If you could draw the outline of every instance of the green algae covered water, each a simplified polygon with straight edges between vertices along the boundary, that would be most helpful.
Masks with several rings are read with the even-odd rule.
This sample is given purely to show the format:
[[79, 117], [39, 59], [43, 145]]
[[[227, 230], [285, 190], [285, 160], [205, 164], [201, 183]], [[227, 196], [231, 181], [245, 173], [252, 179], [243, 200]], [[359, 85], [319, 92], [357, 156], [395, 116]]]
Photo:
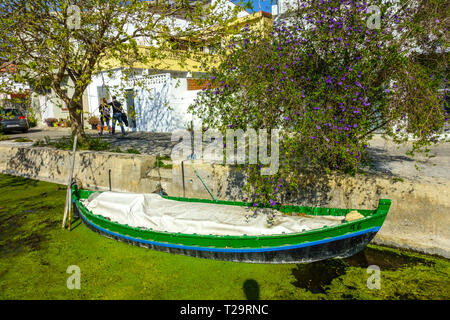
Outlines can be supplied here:
[[[445, 259], [394, 249], [370, 245], [361, 253], [346, 259], [333, 259], [307, 264], [269, 265], [226, 262], [187, 257], [149, 250], [105, 238], [89, 230], [78, 220], [73, 222], [71, 232], [61, 229], [66, 190], [64, 186], [0, 174], [0, 299], [248, 299], [419, 299], [423, 300], [434, 299], [448, 300], [450, 296], [450, 262]], [[80, 290], [70, 290], [67, 284], [74, 267], [80, 269]]]

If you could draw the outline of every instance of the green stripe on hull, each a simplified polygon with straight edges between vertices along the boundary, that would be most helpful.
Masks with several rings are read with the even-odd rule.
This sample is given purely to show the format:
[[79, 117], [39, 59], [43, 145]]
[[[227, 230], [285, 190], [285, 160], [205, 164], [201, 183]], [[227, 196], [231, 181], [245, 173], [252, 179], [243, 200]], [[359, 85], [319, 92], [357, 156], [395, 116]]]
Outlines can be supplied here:
[[[131, 227], [127, 225], [123, 225], [110, 221], [102, 216], [94, 215], [83, 206], [78, 200], [89, 197], [94, 191], [79, 190], [73, 187], [73, 199], [77, 204], [85, 217], [94, 224], [100, 227], [119, 234], [135, 238], [178, 245], [221, 248], [266, 248], [293, 245], [326, 239], [336, 237], [377, 227], [381, 227], [389, 210], [391, 201], [386, 199], [379, 200], [379, 205], [377, 210], [357, 210], [366, 217], [352, 222], [345, 222], [341, 225], [312, 230], [299, 233], [273, 235], [251, 236], [229, 236], [207, 235], [172, 233]], [[283, 212], [301, 212], [313, 215], [327, 215], [342, 216], [354, 209], [311, 208], [313, 207], [288, 206], [282, 206], [277, 209]], [[230, 205], [247, 206], [250, 204], [243, 202], [223, 201], [219, 201], [200, 199], [191, 199], [185, 198], [164, 196], [164, 198], [178, 201], [195, 202]]]

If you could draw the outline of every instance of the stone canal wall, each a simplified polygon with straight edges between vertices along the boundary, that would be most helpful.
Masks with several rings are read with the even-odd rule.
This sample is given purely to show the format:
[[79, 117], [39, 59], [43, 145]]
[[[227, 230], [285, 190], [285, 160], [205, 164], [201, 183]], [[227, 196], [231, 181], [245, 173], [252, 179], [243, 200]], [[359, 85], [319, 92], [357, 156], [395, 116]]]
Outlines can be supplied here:
[[[375, 209], [380, 198], [392, 199], [392, 206], [384, 224], [374, 240], [375, 243], [401, 248], [410, 249], [429, 254], [450, 258], [450, 181], [442, 180], [435, 182], [406, 179], [394, 179], [388, 176], [360, 176], [350, 177], [334, 176], [318, 177], [313, 174], [304, 174], [304, 185], [299, 186], [298, 194], [292, 196], [289, 202], [304, 205], [343, 208]], [[155, 156], [86, 151], [77, 152], [74, 176], [85, 189], [106, 190], [110, 188], [114, 191], [144, 193], [154, 192], [160, 184], [169, 195], [204, 198], [211, 197], [195, 173], [193, 167], [211, 191], [217, 198], [227, 200], [242, 200], [244, 196], [241, 190], [245, 183], [244, 177], [231, 167], [195, 162], [186, 162], [182, 164], [174, 164], [172, 169], [155, 167], [156, 161]], [[17, 143], [0, 144], [0, 172], [51, 182], [66, 184], [71, 160], [71, 152], [49, 148], [25, 146]]]
[[[73, 176], [87, 188], [102, 190], [108, 190], [111, 182], [111, 189], [118, 191], [141, 192], [155, 186], [147, 179], [143, 179], [146, 175], [147, 171], [153, 167], [156, 159], [154, 156], [147, 156], [102, 152], [80, 151], [76, 153], [74, 172]], [[72, 159], [71, 155], [72, 151], [59, 150], [42, 147], [25, 147], [15, 146], [11, 145], [0, 145], [0, 172], [15, 175], [46, 181], [63, 184], [67, 184]]]

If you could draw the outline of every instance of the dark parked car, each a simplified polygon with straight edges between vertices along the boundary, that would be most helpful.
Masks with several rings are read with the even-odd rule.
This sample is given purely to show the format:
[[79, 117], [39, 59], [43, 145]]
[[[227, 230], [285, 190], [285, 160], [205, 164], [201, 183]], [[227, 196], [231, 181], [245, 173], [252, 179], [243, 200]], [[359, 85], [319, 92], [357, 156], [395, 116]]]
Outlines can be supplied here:
[[18, 131], [27, 132], [29, 128], [28, 120], [27, 119], [23, 112], [17, 109], [12, 109], [8, 108], [6, 109], [0, 109], [0, 119], [1, 127], [3, 131]]

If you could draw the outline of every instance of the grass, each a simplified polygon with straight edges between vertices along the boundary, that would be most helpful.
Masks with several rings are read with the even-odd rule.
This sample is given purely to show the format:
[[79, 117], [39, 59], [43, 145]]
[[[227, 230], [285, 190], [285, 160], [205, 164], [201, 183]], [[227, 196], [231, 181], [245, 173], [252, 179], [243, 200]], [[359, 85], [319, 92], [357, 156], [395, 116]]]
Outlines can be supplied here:
[[[250, 298], [273, 299], [450, 299], [450, 261], [371, 245], [363, 254], [345, 259], [333, 259], [309, 264], [263, 265], [215, 261], [160, 252], [134, 246], [103, 237], [86, 228], [79, 220], [72, 223], [72, 231], [63, 230], [61, 226], [66, 190], [65, 186], [0, 174], [0, 299], [243, 299]], [[368, 277], [367, 264], [379, 264], [381, 269], [381, 290], [369, 290], [366, 285]], [[68, 278], [67, 268], [72, 265], [78, 265], [81, 271], [81, 290], [70, 290], [65, 286]]]
[[10, 137], [0, 132], [0, 141], [2, 141], [10, 139]]
[[132, 148], [128, 148], [126, 152], [130, 154], [141, 154], [139, 150]]
[[114, 148], [113, 148], [109, 150], [109, 152], [118, 153], [125, 153], [118, 147]]
[[132, 148], [127, 149], [126, 151], [122, 151], [120, 147], [114, 147], [116, 148], [111, 148], [108, 150], [107, 150], [108, 152], [119, 153], [138, 154], [141, 154], [139, 150]]
[[[107, 151], [110, 152], [118, 153], [141, 154], [140, 151], [134, 148], [129, 148], [124, 153], [119, 147], [111, 148], [110, 143], [100, 138], [95, 138], [87, 137], [83, 142], [77, 141], [77, 150]], [[49, 137], [44, 137], [44, 139], [36, 141], [32, 146], [52, 146], [57, 149], [68, 150], [73, 150], [73, 139], [68, 137], [64, 137], [54, 141], [51, 141]], [[24, 140], [19, 142], [25, 142]]]
[[173, 165], [171, 164], [167, 164], [162, 161], [163, 160], [171, 160], [170, 156], [166, 155], [164, 156], [157, 156], [156, 158], [155, 167], [163, 168], [168, 169], [172, 169]]
[[158, 159], [157, 159], [155, 163], [155, 167], [163, 168], [168, 169], [172, 169], [173, 165], [171, 164], [166, 164], [162, 161]]
[[[87, 137], [82, 141], [77, 141], [77, 150], [83, 150], [104, 151], [108, 151], [110, 148], [110, 144], [106, 141], [100, 138], [93, 138]], [[68, 150], [73, 150], [73, 143], [74, 141], [72, 137], [64, 137], [54, 141], [50, 140], [50, 138], [46, 136], [43, 140], [39, 140], [34, 143], [33, 146], [52, 146], [57, 149]]]
[[156, 159], [163, 160], [171, 160], [171, 157], [168, 155], [161, 155], [156, 157], [158, 158]]
[[18, 138], [13, 141], [17, 142], [32, 142], [34, 141], [27, 138], [21, 137], [22, 138]]

